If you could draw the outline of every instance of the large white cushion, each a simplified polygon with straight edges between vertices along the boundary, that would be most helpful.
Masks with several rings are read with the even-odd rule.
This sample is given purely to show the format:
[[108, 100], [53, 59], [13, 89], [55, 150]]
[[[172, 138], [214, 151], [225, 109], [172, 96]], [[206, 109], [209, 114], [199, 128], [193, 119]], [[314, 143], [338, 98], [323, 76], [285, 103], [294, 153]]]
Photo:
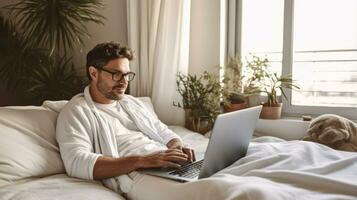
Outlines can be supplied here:
[[76, 178], [72, 178], [67, 176], [63, 174], [48, 176], [43, 178], [31, 180], [32, 181], [20, 182], [4, 187], [0, 187], [0, 199], [3, 200], [123, 200], [125, 199], [118, 194], [105, 187], [99, 182], [90, 181], [86, 180], [80, 180]]
[[0, 186], [4, 185], [23, 179], [33, 177], [42, 177], [53, 174], [64, 173], [64, 167], [60, 155], [57, 143], [55, 137], [55, 128], [57, 117], [57, 113], [42, 107], [27, 106], [29, 107], [4, 107], [0, 108]]
[[259, 119], [257, 123], [256, 129], [255, 136], [272, 136], [280, 138], [287, 140], [298, 140], [302, 139], [302, 137], [306, 135], [306, 131], [308, 127], [310, 122], [300, 120], [296, 119], [281, 119], [275, 120], [263, 119]]

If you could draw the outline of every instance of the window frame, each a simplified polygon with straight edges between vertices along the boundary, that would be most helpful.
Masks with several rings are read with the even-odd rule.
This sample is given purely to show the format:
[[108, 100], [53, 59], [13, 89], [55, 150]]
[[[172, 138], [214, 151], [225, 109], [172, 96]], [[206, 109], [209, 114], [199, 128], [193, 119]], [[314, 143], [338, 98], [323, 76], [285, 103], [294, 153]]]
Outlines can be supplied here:
[[[356, 120], [357, 118], [357, 107], [338, 107], [316, 106], [310, 106], [292, 105], [291, 102], [292, 97], [292, 93], [290, 89], [283, 89], [286, 93], [288, 100], [282, 99], [283, 107], [282, 111], [284, 116], [291, 116], [295, 117], [303, 115], [310, 115], [315, 116], [327, 113], [340, 115], [351, 119]], [[282, 75], [287, 75], [292, 74], [292, 72], [294, 61], [294, 5], [295, 0], [284, 0], [284, 6], [283, 33], [282, 66]], [[242, 12], [239, 12], [240, 19], [238, 27], [242, 28]], [[242, 43], [242, 36], [241, 34], [237, 36], [240, 45]], [[241, 6], [244, 0], [238, 0]], [[237, 33], [242, 32], [240, 29]]]

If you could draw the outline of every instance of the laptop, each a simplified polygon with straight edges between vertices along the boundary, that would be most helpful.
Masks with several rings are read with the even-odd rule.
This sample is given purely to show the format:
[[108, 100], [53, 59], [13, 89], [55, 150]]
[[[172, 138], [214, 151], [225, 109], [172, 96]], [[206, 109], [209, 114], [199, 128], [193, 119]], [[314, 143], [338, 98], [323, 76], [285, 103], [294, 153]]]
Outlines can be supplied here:
[[258, 106], [254, 107], [218, 115], [213, 128], [210, 140], [203, 158], [192, 163], [183, 166], [178, 169], [161, 169], [157, 168], [153, 169], [145, 169], [140, 172], [146, 174], [147, 174], [170, 179], [182, 182], [188, 182], [203, 178], [209, 177], [219, 171], [227, 167], [246, 155], [247, 150], [262, 108], [262, 106]]

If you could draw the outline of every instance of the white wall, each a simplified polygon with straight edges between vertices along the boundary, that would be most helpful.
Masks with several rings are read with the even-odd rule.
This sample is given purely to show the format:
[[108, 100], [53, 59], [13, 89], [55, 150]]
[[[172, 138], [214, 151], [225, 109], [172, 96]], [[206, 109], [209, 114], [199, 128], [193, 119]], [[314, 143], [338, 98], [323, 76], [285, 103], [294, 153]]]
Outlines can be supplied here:
[[190, 45], [189, 64], [189, 73], [198, 75], [202, 73], [206, 70], [210, 72], [218, 75], [219, 71], [220, 59], [220, 4], [221, 4], [220, 0], [192, 0], [191, 3]]
[[123, 45], [128, 45], [127, 28], [126, 0], [102, 0], [105, 7], [101, 13], [107, 19], [104, 21], [104, 25], [92, 23], [88, 24], [88, 28], [91, 38], [87, 38], [84, 40], [86, 45], [83, 49], [79, 49], [74, 52], [74, 62], [76, 67], [84, 74], [85, 74], [86, 55], [96, 44], [101, 43], [107, 41], [114, 41], [118, 42]]

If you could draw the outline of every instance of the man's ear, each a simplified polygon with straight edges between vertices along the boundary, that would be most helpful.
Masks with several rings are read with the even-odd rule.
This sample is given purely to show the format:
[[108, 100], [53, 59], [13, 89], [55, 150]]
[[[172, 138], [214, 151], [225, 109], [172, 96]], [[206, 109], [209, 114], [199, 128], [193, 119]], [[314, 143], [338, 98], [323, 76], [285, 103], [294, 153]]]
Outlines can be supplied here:
[[98, 76], [98, 71], [95, 67], [91, 66], [90, 66], [88, 70], [89, 70], [89, 75], [90, 75], [92, 80], [97, 80]]

